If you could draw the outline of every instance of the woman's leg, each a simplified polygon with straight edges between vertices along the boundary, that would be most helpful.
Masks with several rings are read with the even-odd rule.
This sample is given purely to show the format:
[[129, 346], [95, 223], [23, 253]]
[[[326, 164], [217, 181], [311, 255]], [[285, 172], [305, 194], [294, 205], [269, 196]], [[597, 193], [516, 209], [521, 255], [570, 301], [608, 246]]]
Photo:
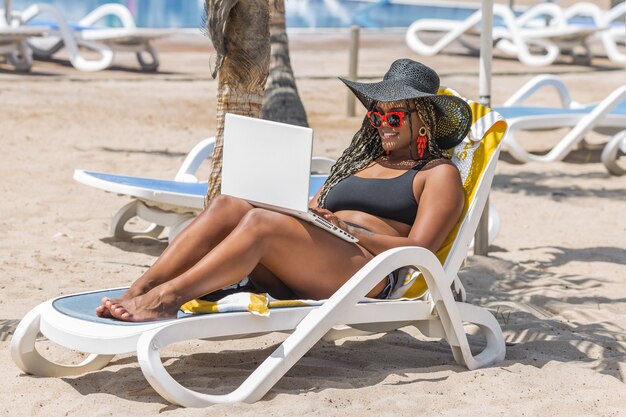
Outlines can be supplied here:
[[[163, 283], [178, 276], [193, 266], [234, 230], [246, 213], [254, 207], [242, 199], [222, 195], [213, 199], [205, 210], [198, 215], [194, 221], [173, 240], [150, 268], [139, 278], [132, 285], [120, 298], [112, 301], [113, 303], [138, 296]], [[98, 316], [109, 316], [107, 306], [112, 303], [106, 298], [102, 300], [102, 305], [95, 309]]]
[[[253, 209], [247, 213], [232, 233], [197, 263], [181, 275], [158, 286], [142, 295], [110, 306], [111, 313], [118, 319], [133, 321], [146, 321], [175, 317], [177, 310], [184, 302], [234, 283], [251, 273], [260, 264], [276, 277], [275, 287], [279, 289], [286, 287], [299, 297], [317, 299], [328, 298], [349, 278], [372, 258], [371, 254], [359, 246], [342, 240], [325, 231], [289, 216], [261, 209]], [[369, 294], [378, 294], [383, 288], [386, 281], [381, 281]], [[267, 277], [263, 285], [272, 290], [271, 278]]]

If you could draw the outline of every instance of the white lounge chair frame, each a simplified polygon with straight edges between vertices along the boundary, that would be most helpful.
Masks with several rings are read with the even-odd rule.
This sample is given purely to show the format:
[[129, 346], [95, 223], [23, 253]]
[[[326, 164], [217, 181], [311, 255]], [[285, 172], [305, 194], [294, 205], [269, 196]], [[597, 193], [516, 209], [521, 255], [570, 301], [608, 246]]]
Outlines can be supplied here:
[[0, 56], [5, 56], [16, 71], [23, 72], [27, 72], [31, 70], [33, 62], [32, 56], [32, 52], [27, 44], [27, 40], [30, 38], [43, 36], [47, 34], [49, 28], [32, 26], [28, 27], [20, 26], [11, 19], [11, 14], [10, 10], [4, 10], [0, 9]]
[[[74, 179], [81, 183], [110, 192], [132, 196], [133, 200], [125, 205], [114, 214], [110, 228], [111, 235], [118, 239], [128, 240], [134, 238], [146, 236], [156, 238], [162, 233], [165, 227], [169, 227], [168, 240], [173, 240], [195, 217], [204, 207], [204, 196], [191, 196], [164, 192], [138, 187], [114, 183], [97, 179], [89, 175], [84, 170], [78, 169], [74, 173]], [[196, 177], [197, 171], [203, 162], [212, 155], [215, 143], [215, 137], [210, 137], [199, 142], [188, 154], [175, 175], [174, 180], [187, 183], [198, 183], [202, 182]], [[317, 174], [328, 174], [335, 160], [324, 157], [313, 157], [311, 163], [311, 172]], [[125, 227], [134, 216], [151, 223], [146, 229], [137, 231], [129, 231]]]
[[[74, 67], [82, 71], [98, 71], [111, 67], [116, 51], [134, 51], [142, 70], [147, 71], [157, 71], [159, 64], [158, 54], [150, 42], [157, 38], [181, 32], [176, 29], [161, 29], [137, 28], [131, 12], [124, 5], [111, 3], [103, 5], [95, 9], [79, 21], [78, 25], [82, 27], [91, 27], [100, 21], [111, 16], [118, 17], [123, 27], [115, 28], [91, 28], [78, 31], [71, 28], [62, 14], [56, 7], [48, 4], [33, 4], [20, 13], [14, 13], [24, 24], [42, 14], [50, 15], [58, 26], [58, 30], [54, 30], [51, 35], [44, 38], [31, 40], [29, 44], [34, 53], [35, 57], [49, 58], [64, 47], [68, 53], [70, 61]], [[97, 52], [100, 58], [87, 58], [80, 53], [80, 48], [84, 48]]]
[[[520, 106], [534, 94], [547, 87], [555, 89], [561, 101], [561, 107], [564, 111], [560, 113], [557, 107], [553, 113], [538, 116], [534, 115], [514, 117], [508, 116], [509, 129], [504, 140], [507, 149], [514, 158], [521, 162], [537, 161], [542, 162], [549, 162], [561, 160], [581, 142], [589, 131], [594, 130], [604, 134], [621, 135], [626, 128], [626, 114], [611, 114], [612, 110], [626, 99], [626, 85], [620, 86], [588, 113], [570, 112], [566, 111], [586, 107], [573, 100], [565, 84], [558, 78], [551, 75], [540, 75], [530, 80], [523, 86], [501, 106], [494, 106], [496, 110], [506, 114], [505, 107]], [[535, 130], [561, 128], [569, 127], [573, 128], [545, 155], [536, 155], [525, 150], [515, 136], [516, 130]], [[621, 143], [620, 139], [609, 140], [611, 146], [607, 152], [606, 158], [609, 170], [619, 168], [615, 159]]]
[[[579, 2], [563, 10], [564, 17], [567, 21], [575, 17], [584, 16], [589, 17], [593, 20], [593, 24], [599, 29], [595, 36], [600, 39], [608, 58], [613, 62], [618, 64], [622, 64], [626, 63], [626, 53], [623, 49], [626, 39], [626, 24], [624, 19], [626, 12], [626, 2], [621, 2], [608, 11], [603, 10], [595, 4], [587, 2]], [[622, 45], [622, 51], [618, 45]]]
[[619, 176], [626, 174], [626, 129], [613, 137], [604, 148], [601, 156], [601, 160], [609, 172], [614, 175]]
[[[218, 403], [253, 402], [263, 397], [275, 384], [309, 349], [323, 337], [334, 339], [351, 335], [356, 331], [383, 332], [410, 325], [414, 326], [427, 336], [445, 339], [450, 345], [456, 362], [472, 370], [504, 360], [505, 344], [499, 324], [491, 313], [480, 307], [457, 301], [452, 286], [461, 286], [456, 274], [463, 262], [484, 207], [492, 182], [500, 149], [499, 145], [492, 154], [476, 185], [476, 191], [443, 267], [433, 252], [419, 247], [404, 247], [389, 250], [377, 256], [351, 278], [321, 306], [274, 309], [269, 317], [259, 317], [246, 312], [198, 316], [182, 319], [125, 326], [86, 321], [62, 314], [52, 306], [53, 300], [42, 303], [27, 314], [17, 327], [11, 342], [11, 355], [18, 367], [27, 373], [44, 376], [66, 376], [99, 369], [107, 364], [116, 353], [137, 352], [139, 364], [146, 378], [156, 391], [170, 402], [189, 407], [200, 407]], [[188, 389], [173, 379], [161, 362], [160, 353], [168, 344], [191, 339], [216, 339], [275, 331], [292, 333], [235, 391], [225, 395], [209, 395]], [[400, 267], [412, 265], [423, 273], [431, 294], [428, 300], [380, 301], [369, 303], [359, 303], [383, 276]], [[35, 344], [39, 332], [59, 345], [92, 354], [79, 365], [68, 366], [52, 362], [38, 354]], [[486, 347], [477, 356], [471, 352], [463, 322], [475, 324], [486, 340]], [[350, 325], [345, 331], [333, 327], [341, 325]]]
[[604, 19], [601, 24], [609, 28], [601, 33], [601, 39], [607, 55], [611, 61], [622, 64], [626, 64], [626, 24], [625, 20], [626, 10], [626, 2], [621, 2], [603, 15]]
[[[196, 213], [203, 209], [204, 200], [200, 198], [193, 198], [115, 184], [104, 181], [99, 181], [86, 174], [84, 170], [78, 169], [74, 171], [74, 179], [81, 183], [107, 191], [132, 196], [133, 200], [118, 210], [113, 216], [110, 227], [110, 233], [114, 238], [125, 240], [145, 236], [157, 238], [166, 227], [170, 227], [168, 239], [173, 240], [195, 217]], [[175, 181], [191, 183], [197, 183], [201, 181], [195, 175], [200, 166], [213, 152], [216, 137], [208, 137], [195, 145], [186, 157], [174, 177]], [[138, 231], [127, 231], [125, 227], [134, 216], [151, 223], [146, 229]], [[189, 210], [176, 211], [164, 209], [162, 205], [182, 207]]]
[[[505, 27], [493, 27], [493, 37], [496, 42], [494, 46], [506, 54], [517, 57], [523, 64], [530, 66], [543, 66], [552, 64], [562, 52], [566, 50], [570, 51], [582, 47], [586, 56], [590, 56], [587, 39], [600, 29], [578, 25], [568, 24], [560, 7], [550, 3], [541, 3], [530, 8], [517, 18], [511, 9], [504, 5], [494, 4], [492, 13], [504, 21]], [[464, 46], [474, 50], [470, 43], [462, 39], [463, 35], [479, 35], [478, 25], [482, 18], [482, 11], [478, 10], [463, 21], [436, 19], [420, 19], [411, 24], [407, 30], [405, 39], [409, 48], [420, 55], [433, 56], [440, 52], [456, 40], [460, 40]], [[444, 32], [445, 34], [433, 44], [426, 44], [419, 35], [424, 32]], [[533, 49], [539, 49], [543, 52], [535, 53]], [[546, 25], [546, 18], [550, 18], [550, 23]]]

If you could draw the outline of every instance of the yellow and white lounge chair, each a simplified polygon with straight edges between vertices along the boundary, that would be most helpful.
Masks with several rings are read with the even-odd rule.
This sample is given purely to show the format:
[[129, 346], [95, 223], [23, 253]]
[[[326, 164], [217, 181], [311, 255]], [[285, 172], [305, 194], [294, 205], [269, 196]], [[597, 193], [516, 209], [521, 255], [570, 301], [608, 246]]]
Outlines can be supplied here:
[[[473, 125], [467, 138], [453, 150], [453, 162], [459, 167], [464, 184], [466, 203], [462, 217], [448, 237], [437, 255], [421, 247], [402, 247], [389, 250], [377, 256], [352, 277], [326, 301], [273, 301], [262, 295], [238, 294], [214, 303], [193, 300], [182, 307], [187, 310], [202, 310], [218, 312], [214, 314], [200, 314], [152, 323], [124, 323], [95, 316], [94, 310], [103, 295], [114, 296], [124, 289], [105, 290], [59, 297], [42, 303], [29, 312], [18, 325], [11, 342], [11, 354], [16, 365], [26, 373], [43, 376], [63, 376], [101, 369], [117, 354], [135, 352], [144, 375], [155, 390], [170, 402], [189, 407], [200, 407], [217, 403], [254, 402], [263, 397], [290, 368], [316, 343], [325, 336], [332, 339], [349, 335], [355, 329], [377, 332], [384, 332], [407, 326], [414, 326], [427, 336], [445, 339], [451, 346], [454, 358], [458, 363], [470, 369], [486, 366], [504, 360], [505, 344], [499, 323], [487, 309], [456, 300], [453, 288], [462, 289], [457, 273], [465, 258], [491, 186], [506, 124], [500, 115], [476, 103], [471, 103], [474, 116]], [[173, 379], [161, 362], [160, 353], [167, 346], [182, 340], [235, 338], [276, 331], [290, 333], [283, 343], [233, 392], [223, 395], [210, 395], [188, 389]], [[55, 363], [37, 353], [35, 345], [39, 332], [61, 346], [91, 354], [81, 364], [70, 366]], [[384, 276], [404, 266], [422, 273], [407, 273], [404, 284], [392, 300], [368, 300], [364, 297]], [[487, 341], [481, 353], [472, 354], [463, 323], [474, 324]], [[346, 332], [336, 326], [350, 326]]]

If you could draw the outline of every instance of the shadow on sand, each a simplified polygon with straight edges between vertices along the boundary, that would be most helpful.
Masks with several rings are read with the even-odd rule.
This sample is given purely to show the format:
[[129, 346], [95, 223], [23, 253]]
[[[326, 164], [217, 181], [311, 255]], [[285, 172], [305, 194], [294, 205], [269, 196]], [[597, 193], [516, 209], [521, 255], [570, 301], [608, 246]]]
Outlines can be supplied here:
[[[626, 359], [626, 342], [623, 337], [624, 329], [618, 324], [626, 318], [626, 299], [618, 294], [614, 297], [594, 296], [594, 289], [602, 285], [597, 279], [573, 274], [556, 274], [544, 268], [562, 264], [597, 251], [606, 255], [604, 261], [625, 265], [625, 250], [618, 248], [592, 248], [581, 250], [570, 250], [562, 248], [554, 248], [559, 255], [550, 262], [541, 263], [539, 267], [532, 268], [525, 265], [491, 257], [475, 256], [468, 258], [467, 267], [459, 274], [467, 289], [469, 302], [489, 307], [501, 325], [508, 343], [507, 360], [540, 366], [548, 361], [575, 362], [585, 363], [586, 367], [622, 380], [619, 364]], [[607, 317], [614, 317], [610, 322]]]
[[[422, 381], [434, 383], [446, 379], [440, 375], [428, 376], [440, 371], [463, 372], [464, 368], [456, 365], [449, 347], [445, 342], [417, 340], [406, 332], [396, 331], [372, 339], [356, 341], [348, 338], [341, 344], [318, 342], [271, 390], [261, 401], [268, 401], [280, 394], [298, 395], [304, 392], [319, 392], [329, 389], [355, 389], [373, 386], [384, 381], [391, 375], [396, 375], [402, 380], [388, 384], [401, 385]], [[233, 350], [226, 348], [216, 353], [194, 353], [184, 356], [163, 356], [162, 360], [173, 377], [184, 386], [204, 393], [225, 394], [237, 388], [263, 360], [271, 354], [278, 346], [277, 342], [267, 344], [262, 336], [247, 340], [245, 350]], [[105, 392], [127, 400], [162, 404], [170, 408], [175, 408], [154, 391], [146, 381], [137, 365], [114, 370], [106, 369], [64, 380], [82, 395]], [[134, 357], [113, 361], [110, 366], [128, 365], [135, 361]]]
[[106, 244], [113, 246], [126, 252], [130, 252], [141, 253], [156, 257], [160, 256], [167, 246], [168, 245], [167, 238], [157, 239], [146, 237], [137, 237], [130, 240], [122, 240], [112, 237], [100, 238], [100, 241]]
[[[532, 196], [546, 196], [558, 201], [563, 199], [576, 198], [605, 198], [626, 201], [626, 194], [623, 189], [618, 188], [612, 189], [601, 186], [594, 188], [588, 184], [583, 187], [577, 185], [577, 178], [590, 179], [605, 179], [609, 177], [609, 173], [595, 172], [575, 174], [563, 172], [553, 171], [547, 175], [543, 173], [526, 171], [528, 172], [518, 172], [514, 174], [506, 174], [498, 173], [494, 178], [492, 186], [495, 190], [512, 193], [521, 193]], [[568, 180], [566, 186], [561, 186], [553, 184], [541, 184], [547, 179], [554, 179], [557, 178], [563, 178]]]

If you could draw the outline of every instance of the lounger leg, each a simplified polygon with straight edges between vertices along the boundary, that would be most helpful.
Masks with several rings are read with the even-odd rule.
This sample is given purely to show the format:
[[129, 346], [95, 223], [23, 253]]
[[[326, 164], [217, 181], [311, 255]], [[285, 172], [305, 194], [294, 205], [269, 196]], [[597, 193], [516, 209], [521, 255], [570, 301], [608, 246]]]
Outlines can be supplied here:
[[19, 324], [12, 338], [10, 348], [12, 357], [15, 363], [20, 369], [26, 373], [40, 376], [57, 377], [76, 375], [103, 368], [111, 361], [114, 355], [106, 355], [90, 354], [85, 360], [78, 364], [74, 365], [66, 365], [53, 362], [40, 355], [35, 346], [36, 340], [39, 333], [40, 319], [39, 307], [36, 307], [27, 314]]
[[626, 154], [626, 129], [613, 137], [604, 148], [601, 157], [602, 161], [610, 173], [618, 176], [626, 174], [626, 168], [624, 168], [618, 164], [620, 157], [620, 151], [622, 155]]
[[128, 231], [124, 228], [127, 222], [138, 215], [138, 205], [140, 204], [136, 199], [121, 208], [113, 217], [110, 228], [110, 232], [113, 237], [124, 240], [129, 240], [135, 237], [147, 236], [148, 237], [158, 238], [158, 237], [164, 229], [164, 227], [155, 223], [150, 224], [147, 228], [141, 231], [133, 232]]
[[168, 238], [168, 242], [172, 242], [194, 219], [196, 217], [189, 215], [191, 216], [183, 216], [177, 223], [170, 227]]
[[28, 72], [31, 70], [33, 61], [32, 58], [32, 51], [27, 45], [25, 41], [20, 42], [18, 50], [13, 52], [8, 55], [9, 61], [15, 68], [19, 72]]
[[[504, 360], [506, 348], [503, 335], [497, 320], [489, 311], [477, 306], [462, 302], [452, 302], [440, 300], [436, 305], [436, 309], [441, 320], [441, 324], [445, 333], [445, 338], [451, 347], [455, 360], [458, 364], [467, 367], [470, 371]], [[465, 330], [462, 322], [476, 324], [486, 339], [486, 347], [482, 352], [474, 356], [471, 351]]]
[[[156, 51], [151, 45], [147, 44], [145, 46], [145, 50], [143, 51], [136, 52], [136, 56], [141, 67], [142, 71], [152, 72], [156, 72], [160, 63]], [[144, 59], [144, 54], [147, 54], [150, 58], [149, 62]]]
[[504, 360], [506, 349], [503, 334], [499, 324], [496, 319], [489, 311], [474, 305], [462, 302], [457, 302], [456, 305], [464, 321], [477, 325], [486, 339], [486, 347], [482, 352], [475, 356], [465, 357], [463, 362], [470, 370], [475, 369]]
[[[466, 303], [455, 301], [445, 279], [445, 275], [432, 274], [431, 270], [422, 271], [435, 303], [435, 309], [441, 325], [445, 334], [445, 338], [451, 347], [456, 362], [472, 370], [492, 364], [504, 359], [506, 349], [502, 332], [498, 323], [494, 316], [486, 309]], [[471, 323], [477, 325], [487, 341], [487, 347], [479, 354], [474, 356], [471, 351], [463, 323]], [[423, 327], [418, 327], [421, 331]]]

